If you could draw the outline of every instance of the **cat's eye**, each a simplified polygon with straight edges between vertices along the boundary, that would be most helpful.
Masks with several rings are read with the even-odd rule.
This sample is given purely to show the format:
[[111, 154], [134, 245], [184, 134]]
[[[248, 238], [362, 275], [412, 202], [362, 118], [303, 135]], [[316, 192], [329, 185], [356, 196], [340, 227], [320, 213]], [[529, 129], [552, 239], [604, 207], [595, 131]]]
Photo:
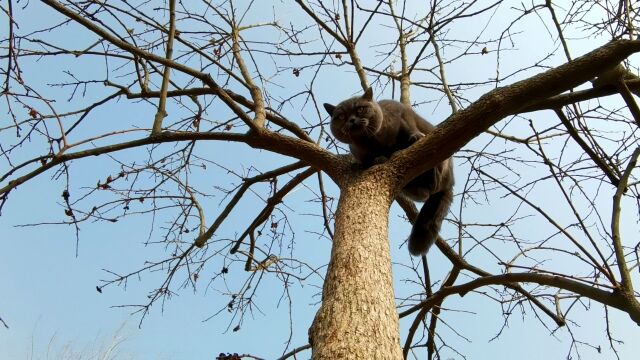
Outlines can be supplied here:
[[358, 108], [357, 106], [356, 113], [359, 115], [363, 115], [365, 113], [366, 109], [364, 106], [359, 106]]

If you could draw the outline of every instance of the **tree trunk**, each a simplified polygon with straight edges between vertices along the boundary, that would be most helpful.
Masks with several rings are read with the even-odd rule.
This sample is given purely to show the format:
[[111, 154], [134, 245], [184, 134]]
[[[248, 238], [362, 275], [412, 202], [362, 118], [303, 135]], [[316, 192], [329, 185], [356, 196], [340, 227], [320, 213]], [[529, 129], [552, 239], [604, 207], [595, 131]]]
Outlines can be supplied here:
[[334, 239], [329, 266], [323, 288], [322, 304], [310, 330], [310, 339], [313, 351], [312, 356], [313, 360], [326, 359], [403, 359], [399, 339], [399, 327], [392, 282], [390, 253], [388, 237], [388, 212], [393, 197], [390, 184], [390, 175], [383, 171], [368, 171], [352, 178], [342, 184], [341, 194], [336, 214]]

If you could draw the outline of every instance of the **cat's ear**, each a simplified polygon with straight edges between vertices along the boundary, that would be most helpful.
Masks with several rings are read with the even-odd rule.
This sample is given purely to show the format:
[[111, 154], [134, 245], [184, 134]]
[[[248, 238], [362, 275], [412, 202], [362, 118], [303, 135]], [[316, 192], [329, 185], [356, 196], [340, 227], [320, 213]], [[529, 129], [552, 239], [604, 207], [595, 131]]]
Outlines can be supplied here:
[[370, 101], [373, 99], [373, 92], [371, 87], [368, 87], [365, 91], [364, 95], [361, 97], [365, 100]]
[[326, 103], [323, 104], [323, 105], [325, 109], [330, 116], [332, 116], [334, 111], [336, 107], [336, 106]]

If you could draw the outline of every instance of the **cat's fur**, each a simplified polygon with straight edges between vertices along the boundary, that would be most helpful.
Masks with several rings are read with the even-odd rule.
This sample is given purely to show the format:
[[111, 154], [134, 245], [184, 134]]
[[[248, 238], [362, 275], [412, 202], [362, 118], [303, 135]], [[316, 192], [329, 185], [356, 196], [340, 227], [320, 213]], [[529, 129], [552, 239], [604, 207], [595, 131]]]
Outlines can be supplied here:
[[[394, 100], [384, 100], [377, 102], [373, 99], [372, 89], [368, 88], [362, 96], [347, 99], [336, 106], [324, 103], [324, 107], [331, 117], [331, 130], [336, 139], [349, 145], [350, 150], [356, 159], [365, 165], [370, 166], [384, 158], [388, 158], [395, 152], [406, 148], [433, 130], [434, 126], [418, 115], [408, 106]], [[425, 254], [436, 239], [443, 220], [447, 213], [453, 199], [453, 189], [454, 179], [451, 159], [449, 158], [414, 179], [403, 188], [403, 193], [414, 200], [425, 202], [413, 226], [408, 242], [409, 251], [413, 255]]]

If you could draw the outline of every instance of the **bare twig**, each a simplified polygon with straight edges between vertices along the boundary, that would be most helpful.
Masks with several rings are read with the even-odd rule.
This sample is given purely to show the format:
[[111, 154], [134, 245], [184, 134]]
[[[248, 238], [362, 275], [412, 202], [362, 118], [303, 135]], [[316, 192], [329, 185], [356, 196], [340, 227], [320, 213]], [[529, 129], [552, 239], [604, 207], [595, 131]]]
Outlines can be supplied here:
[[[161, 132], [163, 119], [167, 116], [166, 107], [167, 93], [171, 68], [167, 65], [165, 65], [160, 92], [160, 96], [158, 108], [155, 116], [151, 133], [152, 135], [156, 135]], [[172, 58], [174, 37], [176, 30], [175, 19], [176, 13], [175, 4], [175, 0], [169, 0], [169, 32], [166, 44], [166, 59], [170, 61]]]
[[617, 189], [613, 198], [613, 204], [611, 224], [612, 232], [612, 241], [617, 263], [621, 278], [621, 285], [625, 292], [633, 293], [633, 286], [624, 253], [619, 227], [621, 208], [620, 203], [622, 196], [626, 190], [628, 181], [632, 171], [635, 167], [637, 160], [640, 155], [640, 146], [633, 152], [626, 169], [618, 184]]

